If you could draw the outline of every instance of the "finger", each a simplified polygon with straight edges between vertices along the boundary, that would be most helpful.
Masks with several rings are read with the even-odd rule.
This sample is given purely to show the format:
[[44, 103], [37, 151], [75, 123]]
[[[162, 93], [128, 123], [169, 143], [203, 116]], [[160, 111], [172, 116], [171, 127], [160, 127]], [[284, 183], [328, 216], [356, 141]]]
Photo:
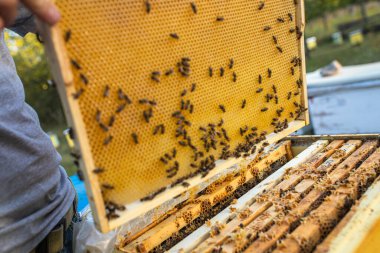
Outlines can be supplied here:
[[29, 8], [35, 15], [43, 21], [51, 25], [53, 25], [58, 22], [60, 18], [60, 14], [57, 8], [51, 1], [52, 0], [22, 0], [25, 6]]
[[18, 0], [0, 0], [0, 17], [1, 17], [3, 22], [3, 26], [7, 26], [12, 24], [14, 21], [17, 15]]

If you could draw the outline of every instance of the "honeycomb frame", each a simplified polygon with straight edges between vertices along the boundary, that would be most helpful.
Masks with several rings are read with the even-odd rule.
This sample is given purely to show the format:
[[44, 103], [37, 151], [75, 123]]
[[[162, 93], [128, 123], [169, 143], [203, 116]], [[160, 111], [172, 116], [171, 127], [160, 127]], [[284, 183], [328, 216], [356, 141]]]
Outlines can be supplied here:
[[[116, 41], [120, 38], [111, 38], [106, 30], [103, 37], [91, 37], [91, 31], [87, 31], [86, 25], [93, 25], [94, 20], [105, 22], [104, 27], [111, 27], [115, 19], [119, 18], [118, 14], [126, 14], [118, 12], [116, 8], [126, 9], [124, 5], [129, 4], [116, 0], [109, 3], [102, 3], [95, 0], [77, 3], [81, 6], [63, 6], [67, 0], [57, 0], [57, 5], [61, 8], [63, 20], [58, 26], [50, 28], [40, 23], [41, 32], [45, 39], [46, 50], [51, 69], [58, 88], [68, 122], [73, 126], [76, 146], [81, 157], [79, 163], [84, 176], [89, 201], [92, 208], [97, 228], [103, 232], [107, 232], [141, 215], [147, 211], [158, 207], [163, 203], [185, 192], [196, 192], [199, 184], [206, 182], [211, 182], [211, 178], [215, 177], [226, 169], [236, 164], [243, 166], [248, 163], [244, 158], [231, 158], [220, 163], [206, 175], [198, 175], [187, 180], [189, 187], [185, 188], [180, 185], [171, 188], [150, 201], [140, 203], [138, 199], [161, 187], [172, 184], [177, 179], [188, 175], [191, 170], [187, 168], [175, 175], [174, 179], [167, 179], [164, 173], [149, 176], [149, 169], [140, 161], [149, 160], [146, 152], [137, 157], [126, 153], [131, 146], [141, 142], [141, 135], [137, 137], [130, 133], [119, 138], [120, 142], [116, 145], [114, 140], [108, 138], [102, 131], [102, 127], [95, 129], [89, 122], [99, 123], [97, 105], [106, 102], [102, 101], [97, 104], [92, 100], [90, 95], [87, 103], [81, 102], [87, 94], [103, 91], [101, 96], [105, 97], [108, 89], [113, 91], [118, 90], [118, 84], [107, 84], [110, 80], [102, 80], [97, 74], [101, 73], [100, 68], [109, 68], [114, 69], [120, 61], [120, 57], [125, 56], [121, 51], [113, 52], [112, 47], [104, 49], [108, 56], [110, 61], [96, 61], [100, 58], [105, 57], [100, 50], [95, 52], [92, 56], [86, 56], [86, 50], [80, 52], [79, 47], [90, 47], [92, 42], [98, 40], [105, 45], [104, 40]], [[209, 115], [205, 115], [212, 105], [207, 105], [200, 116], [199, 120], [213, 118], [212, 122], [217, 124], [222, 115], [228, 114], [227, 118], [234, 122], [236, 131], [236, 124], [247, 123], [258, 123], [261, 133], [266, 133], [266, 141], [272, 144], [309, 123], [308, 114], [304, 112], [308, 109], [305, 79], [304, 42], [302, 34], [304, 27], [303, 1], [276, 1], [270, 2], [260, 1], [253, 1], [251, 7], [246, 10], [247, 5], [241, 1], [233, 2], [225, 0], [217, 3], [197, 3], [198, 12], [205, 10], [215, 16], [208, 16], [208, 21], [202, 20], [185, 36], [198, 36], [196, 27], [211, 26], [207, 28], [213, 29], [221, 23], [222, 28], [216, 27], [218, 31], [210, 35], [213, 39], [218, 38], [213, 55], [205, 57], [197, 57], [200, 59], [215, 59], [219, 56], [224, 56], [223, 60], [218, 60], [213, 64], [202, 63], [202, 69], [190, 70], [196, 73], [204, 73], [196, 81], [198, 89], [202, 89], [199, 84], [203, 81], [214, 86], [213, 92], [202, 98], [197, 98], [197, 104], [212, 101], [213, 97], [226, 98], [226, 95], [236, 96], [224, 102], [229, 106], [214, 104], [214, 108]], [[265, 2], [265, 10], [271, 14], [261, 18], [262, 23], [251, 25], [257, 29], [255, 35], [267, 33], [266, 39], [260, 39], [257, 47], [265, 52], [263, 55], [256, 55], [258, 60], [252, 58], [244, 65], [239, 67], [239, 58], [226, 57], [225, 43], [218, 36], [232, 27], [224, 24], [230, 19], [245, 22], [246, 15], [241, 15], [242, 11], [256, 11]], [[289, 119], [289, 126], [285, 129], [276, 129], [272, 127], [266, 127], [276, 115], [276, 107], [273, 97], [268, 105], [265, 101], [258, 102], [254, 108], [255, 112], [241, 114], [235, 118], [237, 111], [229, 112], [231, 103], [243, 104], [252, 102], [244, 99], [236, 99], [237, 88], [233, 86], [235, 82], [243, 82], [242, 87], [247, 89], [240, 89], [239, 92], [254, 95], [261, 86], [268, 95], [273, 88], [273, 95], [277, 94], [272, 85], [263, 86], [269, 83], [281, 83], [282, 87], [277, 88], [280, 99], [285, 101], [290, 87], [294, 87], [296, 81], [301, 82], [295, 90], [299, 98], [292, 100], [280, 105], [290, 107], [292, 103], [303, 109], [296, 119]], [[178, 30], [185, 29], [192, 11], [198, 19], [199, 13], [194, 13], [191, 2], [181, 3], [171, 0], [160, 3], [152, 1], [131, 1], [133, 8], [127, 9], [127, 13], [138, 10], [147, 11], [147, 2], [150, 6], [150, 10], [159, 9], [163, 11], [158, 20], [157, 25], [149, 29], [158, 30], [163, 29], [166, 20], [172, 14], [162, 9], [164, 5], [171, 8], [181, 5], [186, 11], [186, 17], [176, 17], [177, 22], [187, 20]], [[138, 177], [140, 184], [130, 186], [132, 178], [127, 183], [119, 179], [123, 173], [120, 168], [112, 168], [114, 176], [110, 177], [94, 174], [94, 169], [99, 168], [99, 156], [113, 163], [135, 163], [129, 171], [142, 170]], [[139, 79], [126, 79], [131, 81], [147, 83], [147, 87], [155, 87], [158, 78], [162, 86], [163, 70], [158, 74], [155, 66], [147, 64], [149, 70]], [[240, 49], [243, 53], [247, 51], [248, 45], [242, 38], [247, 38], [243, 26], [239, 26], [237, 36], [228, 38], [236, 43], [230, 49]], [[117, 213], [117, 219], [107, 219], [106, 203], [110, 200], [127, 207]], [[271, 32], [266, 32], [264, 23], [269, 23], [277, 29], [284, 23], [279, 17], [291, 19], [292, 27], [287, 24], [275, 40]], [[295, 76], [283, 81], [280, 73], [293, 72], [291, 60], [295, 54], [298, 59]], [[91, 13], [93, 7], [101, 8], [103, 14], [108, 13], [110, 17], [97, 16], [92, 19], [85, 12]], [[175, 91], [179, 99], [185, 88], [187, 93], [191, 92], [193, 82], [187, 81], [187, 86], [182, 86]], [[103, 147], [96, 151], [95, 142], [104, 144], [110, 141], [116, 147], [107, 151]], [[184, 52], [179, 52], [176, 59], [181, 67], [186, 67], [186, 60], [187, 56]], [[182, 37], [173, 32], [168, 34], [166, 43], [172, 44]], [[147, 107], [148, 114], [154, 109], [155, 98], [140, 104]], [[155, 147], [160, 144], [167, 145], [160, 142], [148, 143], [143, 149], [155, 152]], [[66, 18], [71, 12], [80, 17], [81, 22], [76, 23]], [[132, 122], [130, 115], [143, 120], [145, 114], [138, 115], [134, 112], [125, 118], [124, 122]], [[283, 42], [283, 47], [277, 44], [277, 39], [282, 40], [284, 36], [292, 36], [292, 42]], [[264, 59], [265, 54], [272, 56], [277, 54], [281, 56], [286, 55], [279, 60]], [[206, 81], [210, 74], [210, 65], [218, 66], [213, 68], [213, 74], [216, 81]], [[238, 134], [234, 134], [231, 138], [235, 147], [241, 138]], [[190, 159], [190, 153], [183, 152], [178, 156], [185, 161]], [[132, 91], [116, 95], [128, 101], [125, 95], [131, 96]], [[125, 109], [122, 104], [112, 110], [121, 113]], [[196, 49], [204, 53], [203, 44], [198, 41]], [[94, 79], [102, 81], [102, 87], [95, 85], [91, 85]], [[146, 60], [147, 55], [135, 54], [136, 58]], [[160, 94], [169, 93], [172, 88], [163, 88]], [[167, 53], [162, 53], [157, 59], [161, 60], [167, 58]], [[93, 60], [82, 63], [80, 57], [86, 57]], [[230, 82], [228, 87], [218, 88], [224, 82]], [[292, 17], [286, 17], [286, 10], [291, 9]], [[288, 29], [296, 27], [297, 32], [293, 35]], [[139, 122], [139, 124], [125, 129], [135, 129], [144, 123]], [[149, 41], [145, 33], [139, 40]], [[139, 98], [133, 97], [134, 102], [144, 99], [146, 95]], [[268, 109], [271, 115], [260, 117], [260, 113], [267, 113]], [[122, 155], [130, 155], [129, 159], [118, 159]], [[262, 143], [257, 146], [256, 152], [252, 152], [253, 158], [260, 148]], [[132, 34], [138, 34], [138, 29], [131, 29]], [[187, 76], [175, 77], [178, 82]], [[168, 102], [174, 93], [165, 96]], [[111, 117], [110, 111], [106, 111], [107, 119]], [[140, 16], [136, 16], [136, 22], [142, 20]], [[121, 79], [116, 79], [112, 83], [120, 83]], [[81, 33], [82, 38], [75, 34], [75, 31]], [[273, 78], [267, 69], [273, 70]], [[254, 83], [253, 87], [248, 87], [249, 82]], [[226, 16], [217, 13], [223, 10]], [[73, 27], [71, 31], [68, 27], [69, 22]], [[191, 57], [191, 63], [196, 62], [195, 58]], [[158, 163], [155, 163], [149, 167], [157, 167]], [[221, 80], [221, 76], [225, 76], [226, 81]], [[69, 40], [74, 41], [72, 45], [68, 44]], [[88, 88], [89, 92], [84, 92], [84, 88]], [[144, 131], [143, 136], [147, 135], [148, 131]], [[117, 191], [112, 190], [116, 184]], [[125, 24], [127, 20], [120, 18]], [[230, 69], [231, 64], [237, 66]], [[129, 34], [128, 31], [120, 37]], [[298, 33], [302, 35], [297, 40]], [[83, 40], [89, 37], [93, 40]], [[87, 4], [88, 9], [82, 7]], [[234, 63], [231, 63], [230, 59], [234, 59]], [[101, 81], [94, 81], [97, 85]], [[172, 67], [175, 68], [175, 60]], [[110, 96], [116, 96], [115, 92]], [[174, 106], [172, 102], [170, 110]], [[162, 116], [156, 117], [162, 120]], [[145, 23], [143, 28], [147, 28]], [[154, 57], [148, 55], [150, 59]], [[129, 63], [134, 63], [133, 59]], [[287, 115], [283, 118], [288, 119]], [[119, 69], [114, 71], [123, 71]], [[154, 128], [150, 129], [154, 132]]]

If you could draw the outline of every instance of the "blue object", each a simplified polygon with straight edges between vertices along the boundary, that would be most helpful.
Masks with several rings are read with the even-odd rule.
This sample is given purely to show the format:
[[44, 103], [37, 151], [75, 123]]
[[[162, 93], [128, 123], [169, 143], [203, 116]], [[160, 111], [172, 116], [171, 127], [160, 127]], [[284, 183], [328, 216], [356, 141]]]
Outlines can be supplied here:
[[78, 212], [81, 212], [88, 204], [88, 199], [86, 193], [84, 182], [82, 182], [76, 174], [70, 177], [70, 178], [73, 184], [77, 194], [78, 198]]

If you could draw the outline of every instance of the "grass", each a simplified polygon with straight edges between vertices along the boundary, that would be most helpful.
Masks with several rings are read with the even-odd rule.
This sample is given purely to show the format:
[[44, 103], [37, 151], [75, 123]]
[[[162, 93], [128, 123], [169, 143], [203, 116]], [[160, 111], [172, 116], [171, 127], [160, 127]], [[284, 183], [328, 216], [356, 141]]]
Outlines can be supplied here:
[[306, 60], [307, 72], [313, 71], [319, 68], [328, 64], [334, 60], [338, 60], [343, 66], [361, 64], [373, 62], [380, 61], [380, 33], [373, 33], [365, 36], [363, 44], [356, 46], [351, 46], [347, 41], [345, 44], [337, 46], [332, 44], [333, 43], [325, 44], [320, 46], [310, 53], [310, 58]]
[[[310, 52], [310, 58], [306, 59], [307, 72], [313, 71], [328, 64], [333, 60], [337, 60], [344, 66], [368, 63], [380, 61], [380, 33], [370, 33], [365, 36], [363, 44], [356, 46], [351, 46], [348, 41], [341, 45], [336, 45], [329, 43], [320, 44], [315, 50]], [[316, 36], [318, 41], [331, 36], [334, 32], [338, 31], [337, 26], [341, 24], [361, 19], [360, 7], [356, 6], [353, 6], [338, 10], [328, 15], [328, 29], [326, 30], [323, 24], [322, 18], [315, 19], [307, 23], [305, 34], [307, 39], [307, 37]], [[367, 4], [366, 8], [369, 19], [375, 15], [380, 14], [380, 2], [371, 2]], [[376, 23], [380, 23], [380, 20], [371, 19]]]
[[[327, 29], [325, 29], [322, 18], [318, 18], [311, 21], [307, 22], [306, 31], [305, 30], [306, 37], [316, 36], [318, 38], [330, 37], [333, 33], [337, 31], [337, 26], [341, 24], [361, 19], [361, 15], [359, 6], [353, 6], [349, 7], [335, 11], [335, 12], [328, 15], [328, 25]], [[375, 15], [380, 14], [380, 2], [371, 2], [366, 5], [366, 7], [368, 18]]]

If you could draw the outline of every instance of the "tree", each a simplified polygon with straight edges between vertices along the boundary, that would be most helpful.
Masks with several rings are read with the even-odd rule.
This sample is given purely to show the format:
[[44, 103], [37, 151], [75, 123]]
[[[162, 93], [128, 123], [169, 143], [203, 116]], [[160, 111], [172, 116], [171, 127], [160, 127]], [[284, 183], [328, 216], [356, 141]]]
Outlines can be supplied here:
[[50, 75], [46, 59], [44, 55], [43, 47], [36, 39], [35, 35], [29, 34], [23, 38], [11, 32], [5, 32], [5, 39], [15, 62], [18, 73], [24, 85], [26, 98], [26, 102], [32, 106], [38, 113], [42, 126], [48, 128], [64, 124], [65, 122], [59, 98], [56, 89], [47, 83], [50, 78]]

